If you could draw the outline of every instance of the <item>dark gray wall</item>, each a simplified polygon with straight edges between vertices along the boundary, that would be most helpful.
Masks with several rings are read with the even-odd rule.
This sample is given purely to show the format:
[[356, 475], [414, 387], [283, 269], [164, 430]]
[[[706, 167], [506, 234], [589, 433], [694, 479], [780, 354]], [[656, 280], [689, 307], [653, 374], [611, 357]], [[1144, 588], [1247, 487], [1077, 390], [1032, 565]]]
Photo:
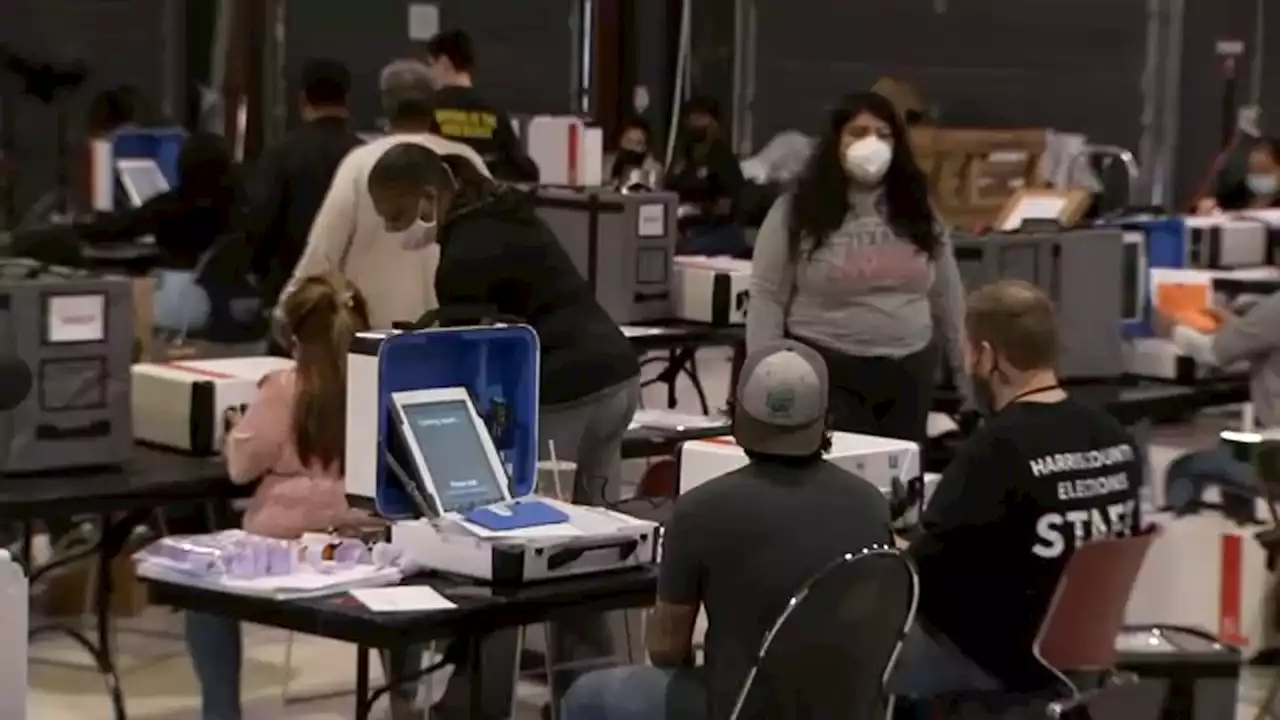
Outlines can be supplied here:
[[[1254, 67], [1257, 29], [1256, 0], [1225, 0], [1215, 3], [1208, 0], [1193, 0], [1187, 4], [1181, 78], [1180, 131], [1176, 156], [1179, 168], [1176, 185], [1180, 202], [1187, 202], [1205, 182], [1208, 171], [1219, 149], [1223, 122], [1222, 103], [1225, 81], [1222, 58], [1216, 55], [1216, 43], [1221, 40], [1243, 40], [1247, 53], [1237, 61], [1239, 103], [1247, 102]], [[1264, 111], [1263, 130], [1270, 134], [1280, 133], [1280, 5], [1264, 15], [1264, 30], [1267, 40], [1262, 59], [1263, 80], [1259, 99]]]
[[[4, 0], [0, 18], [0, 42], [16, 50], [39, 58], [84, 60], [91, 72], [87, 85], [65, 102], [73, 138], [82, 138], [89, 98], [97, 91], [127, 83], [138, 88], [157, 112], [162, 109], [166, 96], [181, 112], [183, 67], [181, 0]], [[7, 74], [0, 78], [15, 115], [18, 204], [21, 209], [52, 187], [55, 173], [56, 117], [54, 109], [14, 95], [12, 80]], [[73, 158], [78, 163], [85, 156], [76, 144]]]
[[[646, 88], [650, 97], [649, 108], [642, 114], [651, 124], [654, 136], [654, 148], [659, 147], [665, 138], [670, 119], [670, 79], [674, 69], [670, 66], [665, 40], [671, 23], [678, 23], [678, 17], [668, 18], [666, 0], [636, 0], [635, 5], [636, 36], [639, 40], [636, 53], [636, 84]], [[624, 92], [630, 100], [630, 91], [624, 88]]]
[[[569, 0], [541, 0], [522, 2], [507, 0], [439, 0], [442, 29], [463, 28], [471, 34], [477, 46], [477, 83], [490, 101], [516, 112], [568, 112], [571, 106], [570, 86], [574, 53], [571, 30]], [[289, 3], [286, 48], [291, 79], [302, 62], [312, 57], [328, 57], [346, 62], [355, 79], [354, 111], [358, 122], [368, 125], [381, 116], [377, 95], [377, 78], [381, 67], [397, 57], [414, 56], [418, 50], [408, 36], [408, 2], [404, 0], [295, 0]]]
[[819, 128], [827, 107], [846, 91], [868, 88], [880, 75], [894, 75], [915, 83], [942, 123], [958, 125], [1049, 126], [1083, 132], [1095, 140], [1136, 148], [1140, 134], [1141, 84], [1146, 32], [1146, 0], [947, 0], [941, 13], [933, 0], [863, 0], [854, 3], [823, 0], [758, 0], [757, 90], [754, 100], [755, 141], [759, 141], [785, 128]]
[[[1095, 140], [1138, 149], [1142, 67], [1146, 43], [1146, 0], [944, 0], [941, 13], [934, 0], [758, 0], [758, 26], [754, 140], [758, 143], [782, 128], [819, 128], [826, 109], [841, 93], [867, 86], [882, 74], [894, 74], [917, 83], [943, 123], [965, 125], [1046, 125], [1085, 132]], [[167, 94], [181, 108], [184, 86], [182, 36], [183, 0], [5, 0], [0, 42], [40, 57], [85, 59], [93, 71], [89, 85], [67, 104], [75, 134], [82, 129], [87, 100], [95, 91], [123, 83], [135, 84], [158, 107]], [[569, 111], [573, 53], [569, 0], [440, 0], [442, 27], [464, 27], [476, 37], [480, 53], [479, 82], [493, 100], [521, 113]], [[330, 56], [348, 62], [357, 78], [357, 119], [366, 124], [377, 118], [376, 76], [383, 63], [415, 50], [407, 35], [407, 0], [296, 0], [290, 3], [286, 53], [291, 76], [305, 57]], [[1221, 70], [1213, 48], [1217, 40], [1240, 38], [1253, 49], [1256, 0], [1186, 0], [1176, 160], [1178, 197], [1184, 200], [1198, 183], [1216, 149], [1220, 120]], [[732, 62], [732, 0], [695, 0], [694, 88], [714, 93], [729, 111]], [[50, 187], [54, 173], [54, 111], [21, 98], [15, 102], [21, 201], [28, 201]], [[640, 0], [635, 18], [640, 37], [637, 79], [650, 90], [652, 109], [646, 114], [656, 127], [666, 127], [670, 71], [664, 45], [671, 18], [663, 0]], [[1265, 129], [1280, 134], [1280, 7], [1269, 12], [1264, 25], [1272, 39], [1266, 52], [1262, 104], [1271, 114]], [[1243, 99], [1252, 57], [1241, 60]]]

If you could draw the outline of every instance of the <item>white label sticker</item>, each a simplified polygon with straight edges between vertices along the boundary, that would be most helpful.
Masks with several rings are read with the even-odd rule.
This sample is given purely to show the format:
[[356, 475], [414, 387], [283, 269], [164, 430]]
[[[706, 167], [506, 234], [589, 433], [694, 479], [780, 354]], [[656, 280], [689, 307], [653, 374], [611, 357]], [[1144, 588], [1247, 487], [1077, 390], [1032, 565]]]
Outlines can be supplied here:
[[666, 205], [659, 203], [643, 204], [638, 208], [637, 221], [637, 235], [642, 238], [658, 238], [663, 237], [667, 234], [666, 211]]
[[47, 298], [46, 327], [46, 340], [50, 344], [72, 343], [103, 342], [106, 338], [106, 297], [103, 293], [92, 295], [57, 295]]
[[435, 3], [410, 3], [408, 7], [408, 35], [410, 40], [417, 41], [428, 41], [440, 31], [440, 13], [439, 6]]

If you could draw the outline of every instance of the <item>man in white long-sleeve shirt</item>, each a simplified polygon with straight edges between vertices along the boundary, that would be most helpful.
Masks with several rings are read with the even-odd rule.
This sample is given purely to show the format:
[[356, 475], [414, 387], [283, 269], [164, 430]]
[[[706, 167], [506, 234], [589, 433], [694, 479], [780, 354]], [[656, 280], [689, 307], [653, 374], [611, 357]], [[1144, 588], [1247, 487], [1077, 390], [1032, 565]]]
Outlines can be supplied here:
[[417, 237], [388, 231], [375, 209], [367, 188], [369, 171], [386, 150], [403, 142], [419, 143], [442, 155], [457, 155], [469, 159], [486, 177], [490, 172], [474, 149], [435, 134], [435, 106], [429, 71], [425, 65], [415, 60], [396, 60], [384, 68], [379, 79], [382, 102], [390, 127], [389, 135], [353, 149], [340, 164], [310, 232], [305, 250], [280, 298], [286, 297], [303, 277], [334, 272], [341, 273], [357, 286], [367, 301], [370, 323], [376, 329], [388, 329], [396, 321], [412, 321], [438, 306], [434, 282], [440, 250], [435, 243], [420, 243]]
[[[1250, 385], [1250, 399], [1260, 428], [1280, 428], [1280, 293], [1273, 293], [1239, 316], [1221, 310], [1215, 311], [1222, 323], [1216, 333], [1204, 333], [1167, 317], [1161, 318], [1157, 329], [1165, 331], [1180, 351], [1207, 366], [1220, 368], [1246, 362]], [[1201, 488], [1207, 484], [1216, 484], [1247, 496], [1255, 494], [1256, 476], [1251, 466], [1238, 460], [1220, 447], [1189, 452], [1175, 461], [1166, 470], [1166, 500], [1172, 507], [1190, 511], [1194, 507]]]
[[1225, 311], [1216, 311], [1222, 321], [1219, 331], [1211, 334], [1204, 333], [1169, 318], [1164, 318], [1171, 339], [1181, 352], [1210, 367], [1226, 367], [1242, 362], [1247, 363], [1250, 382], [1250, 397], [1259, 426], [1266, 428], [1280, 427], [1280, 293], [1275, 293], [1263, 299], [1239, 317]]

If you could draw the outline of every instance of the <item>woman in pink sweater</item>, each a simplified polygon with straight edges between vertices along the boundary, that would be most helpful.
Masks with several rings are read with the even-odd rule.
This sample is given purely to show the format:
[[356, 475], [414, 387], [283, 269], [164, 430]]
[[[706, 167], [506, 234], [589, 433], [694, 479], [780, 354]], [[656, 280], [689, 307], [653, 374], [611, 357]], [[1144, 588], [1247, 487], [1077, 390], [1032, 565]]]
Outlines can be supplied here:
[[[257, 534], [287, 539], [313, 532], [371, 524], [373, 519], [349, 508], [345, 498], [343, 467], [346, 408], [346, 354], [354, 334], [369, 328], [365, 302], [357, 289], [342, 277], [307, 277], [285, 301], [282, 313], [296, 359], [296, 368], [267, 375], [260, 384], [258, 395], [243, 417], [235, 417], [223, 448], [231, 480], [239, 485], [259, 481], [244, 520], [244, 530]], [[239, 624], [232, 619], [188, 612], [187, 641], [202, 691], [203, 720], [240, 720], [242, 716], [239, 688], [242, 646]], [[414, 717], [412, 689], [405, 695], [392, 697], [393, 718]]]

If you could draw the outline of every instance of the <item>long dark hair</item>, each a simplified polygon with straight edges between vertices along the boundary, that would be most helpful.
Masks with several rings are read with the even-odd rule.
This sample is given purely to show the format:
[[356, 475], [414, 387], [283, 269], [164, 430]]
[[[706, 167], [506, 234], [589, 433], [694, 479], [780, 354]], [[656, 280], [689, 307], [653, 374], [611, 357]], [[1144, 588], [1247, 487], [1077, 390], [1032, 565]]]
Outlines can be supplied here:
[[873, 92], [859, 92], [847, 96], [831, 111], [825, 131], [799, 179], [790, 205], [789, 244], [792, 259], [799, 259], [803, 240], [811, 240], [810, 256], [821, 247], [844, 222], [850, 206], [848, 196], [851, 182], [843, 166], [840, 150], [842, 130], [850, 120], [865, 112], [888, 124], [892, 132], [893, 156], [882, 181], [884, 206], [887, 224], [900, 236], [907, 239], [921, 251], [932, 257], [939, 241], [929, 197], [927, 182], [912, 153], [904, 123], [889, 100]]

